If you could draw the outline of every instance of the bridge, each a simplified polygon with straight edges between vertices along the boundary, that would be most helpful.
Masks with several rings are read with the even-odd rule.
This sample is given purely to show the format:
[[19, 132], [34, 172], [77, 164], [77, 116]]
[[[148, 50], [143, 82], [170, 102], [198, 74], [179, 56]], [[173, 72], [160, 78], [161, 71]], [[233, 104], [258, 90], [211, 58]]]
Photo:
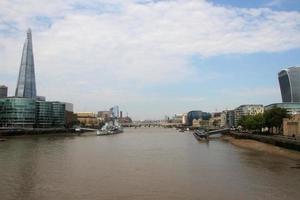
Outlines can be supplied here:
[[122, 123], [120, 124], [124, 127], [136, 127], [134, 128], [139, 127], [158, 127], [162, 126], [161, 122], [159, 121], [136, 121], [132, 123]]

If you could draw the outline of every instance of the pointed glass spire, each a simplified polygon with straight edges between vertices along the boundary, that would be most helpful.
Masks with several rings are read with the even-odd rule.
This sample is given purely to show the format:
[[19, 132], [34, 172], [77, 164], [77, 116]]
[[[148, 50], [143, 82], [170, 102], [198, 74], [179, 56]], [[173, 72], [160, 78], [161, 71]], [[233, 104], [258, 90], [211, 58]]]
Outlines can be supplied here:
[[31, 31], [29, 28], [27, 32], [27, 37], [24, 44], [23, 49], [21, 62], [19, 74], [18, 81], [15, 94], [16, 97], [35, 98], [36, 98], [36, 85], [35, 81], [34, 62], [33, 53], [32, 42], [32, 38]]

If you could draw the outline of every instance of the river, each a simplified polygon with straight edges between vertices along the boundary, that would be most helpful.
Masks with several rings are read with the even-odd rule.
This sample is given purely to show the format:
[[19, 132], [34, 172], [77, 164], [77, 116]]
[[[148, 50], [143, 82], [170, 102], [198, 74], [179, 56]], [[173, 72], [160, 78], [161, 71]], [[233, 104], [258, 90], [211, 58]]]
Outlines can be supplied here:
[[0, 200], [12, 199], [49, 200], [75, 200], [89, 199], [114, 200], [123, 199], [127, 200], [157, 199], [161, 200], [218, 199], [300, 199], [300, 176], [299, 161], [262, 152], [240, 148], [220, 139], [209, 140], [209, 143], [197, 141], [191, 133], [180, 133], [173, 129], [151, 128], [127, 128], [123, 134], [107, 136], [96, 136], [92, 134], [85, 134], [81, 136], [31, 136], [10, 138], [6, 141], [0, 143]]

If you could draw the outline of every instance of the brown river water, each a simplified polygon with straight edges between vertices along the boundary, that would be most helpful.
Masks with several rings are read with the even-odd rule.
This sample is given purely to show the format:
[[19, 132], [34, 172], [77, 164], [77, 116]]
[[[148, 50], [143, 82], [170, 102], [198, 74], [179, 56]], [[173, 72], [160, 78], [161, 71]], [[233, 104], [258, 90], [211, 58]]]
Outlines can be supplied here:
[[49, 200], [78, 200], [87, 199], [116, 200], [120, 199], [137, 200], [148, 199], [154, 200], [225, 199], [300, 199], [300, 161], [264, 152], [240, 148], [220, 139], [214, 139], [207, 142], [198, 142], [191, 133], [180, 133], [174, 129], [150, 128], [127, 128], [123, 134], [107, 136], [96, 136], [92, 133], [79, 136], [38, 136], [16, 137], [0, 143], [0, 200], [12, 199]]

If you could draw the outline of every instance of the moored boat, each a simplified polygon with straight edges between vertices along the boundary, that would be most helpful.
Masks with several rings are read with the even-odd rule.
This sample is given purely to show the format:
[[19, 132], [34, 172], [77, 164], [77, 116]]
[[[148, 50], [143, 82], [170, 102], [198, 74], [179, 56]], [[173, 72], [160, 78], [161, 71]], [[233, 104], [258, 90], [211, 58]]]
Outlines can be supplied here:
[[205, 132], [206, 131], [201, 129], [199, 130], [195, 130], [193, 133], [193, 134], [197, 140], [205, 140], [203, 139], [207, 140], [209, 135]]
[[98, 136], [105, 135], [109, 135], [121, 133], [123, 132], [123, 127], [119, 124], [116, 122], [109, 122], [105, 124], [101, 129], [102, 130], [97, 130], [97, 134]]

